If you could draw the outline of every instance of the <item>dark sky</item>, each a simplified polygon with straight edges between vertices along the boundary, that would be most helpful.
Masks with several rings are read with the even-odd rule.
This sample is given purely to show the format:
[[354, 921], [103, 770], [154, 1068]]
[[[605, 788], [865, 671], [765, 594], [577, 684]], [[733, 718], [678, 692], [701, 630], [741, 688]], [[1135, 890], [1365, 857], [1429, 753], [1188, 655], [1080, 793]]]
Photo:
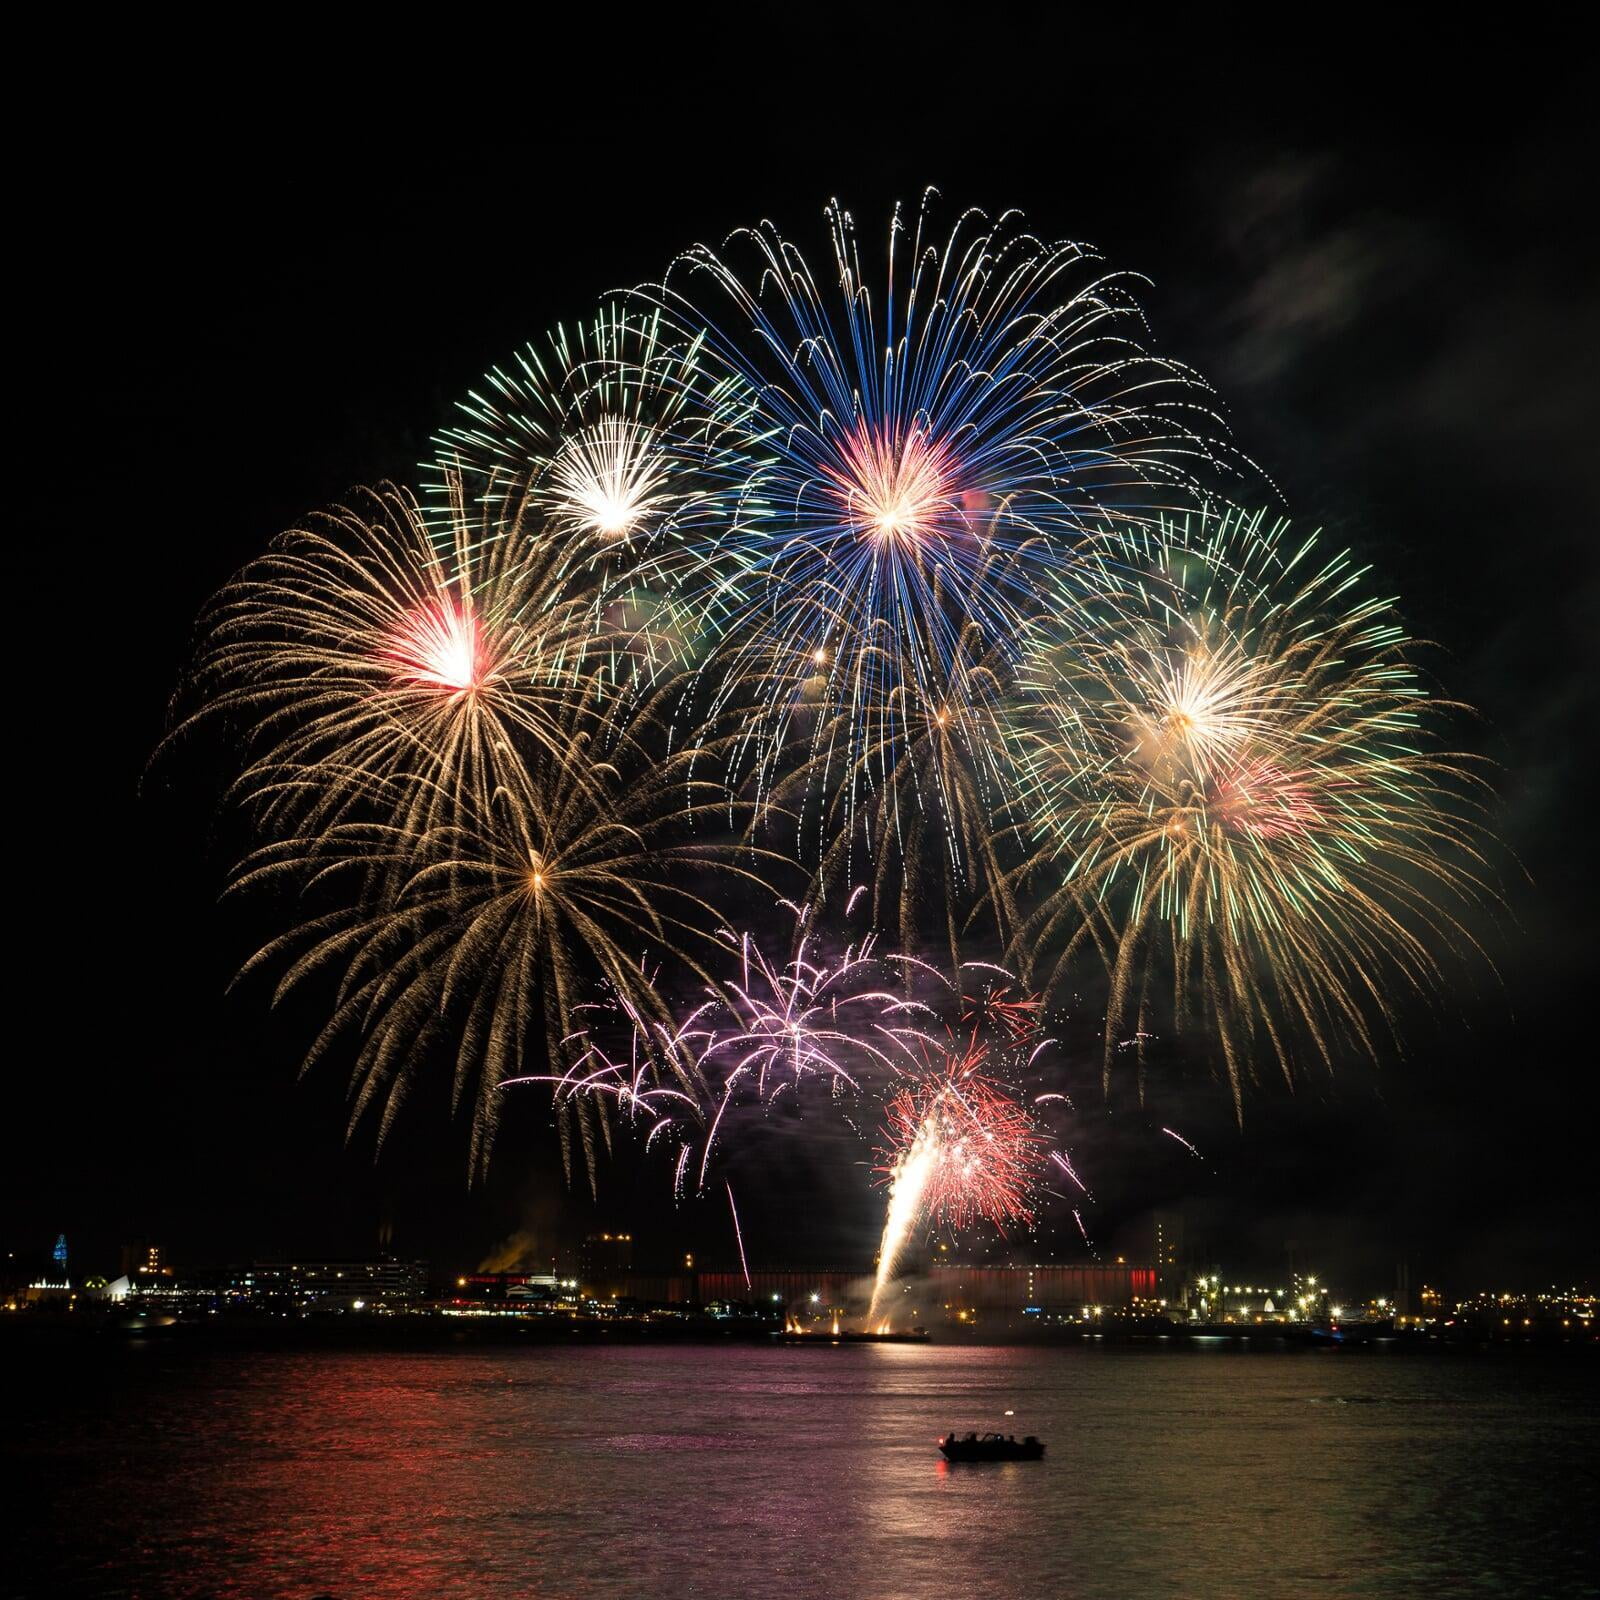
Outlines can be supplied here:
[[[891, 204], [936, 183], [953, 206], [1022, 207], [1039, 233], [1093, 241], [1115, 265], [1144, 272], [1155, 343], [1212, 378], [1242, 446], [1268, 469], [1298, 520], [1358, 549], [1397, 595], [1447, 689], [1483, 710], [1463, 738], [1501, 763], [1510, 917], [1494, 948], [1501, 978], [1463, 964], [1439, 1010], [1409, 1019], [1407, 1055], [1252, 1099], [1240, 1134], [1220, 1092], [1159, 1085], [1150, 1107], [1086, 1105], [1076, 1154], [1098, 1189], [1101, 1248], [1139, 1251], [1150, 1208], [1185, 1202], [1191, 1230], [1224, 1262], [1276, 1264], [1288, 1239], [1335, 1271], [1385, 1286], [1399, 1257], [1459, 1288], [1593, 1273], [1593, 1143], [1585, 1113], [1592, 1067], [1594, 825], [1584, 758], [1595, 732], [1598, 274], [1577, 236], [1594, 209], [1592, 88], [1577, 46], [1557, 38], [1473, 48], [1427, 35], [1335, 38], [1281, 53], [1220, 23], [1192, 39], [985, 27], [916, 42], [869, 24], [823, 40], [795, 32], [680, 59], [697, 41], [629, 33], [531, 48], [431, 39], [411, 59], [262, 52], [190, 74], [176, 43], [144, 35], [72, 69], [69, 114], [48, 68], [13, 210], [13, 385], [21, 416], [18, 622], [10, 1056], [4, 1079], [0, 1248], [38, 1248], [64, 1228], [85, 1266], [111, 1266], [121, 1240], [156, 1236], [182, 1261], [370, 1249], [387, 1222], [397, 1249], [467, 1266], [520, 1227], [542, 1241], [590, 1214], [564, 1197], [538, 1117], [512, 1124], [487, 1187], [465, 1188], [465, 1129], [423, 1095], [376, 1164], [369, 1130], [346, 1145], [338, 1071], [295, 1077], [307, 1019], [270, 1017], [260, 989], [224, 995], [253, 930], [215, 905], [225, 867], [211, 774], [176, 765], [143, 778], [204, 597], [278, 530], [359, 482], [408, 477], [450, 404], [486, 367], [607, 290], [658, 274], [675, 250], [766, 215], [820, 250], [822, 204], [836, 194], [880, 240]], [[823, 1207], [815, 1239], [797, 1240], [789, 1202], [815, 1188], [861, 1193], [849, 1151], [819, 1177], [778, 1155], [746, 1222], [756, 1260], [871, 1251], [872, 1201]], [[614, 1171], [595, 1215], [718, 1253], [729, 1248], [724, 1213], [662, 1214], [663, 1175]], [[1206, 1151], [1204, 1166], [1157, 1131], [1170, 1121]]]

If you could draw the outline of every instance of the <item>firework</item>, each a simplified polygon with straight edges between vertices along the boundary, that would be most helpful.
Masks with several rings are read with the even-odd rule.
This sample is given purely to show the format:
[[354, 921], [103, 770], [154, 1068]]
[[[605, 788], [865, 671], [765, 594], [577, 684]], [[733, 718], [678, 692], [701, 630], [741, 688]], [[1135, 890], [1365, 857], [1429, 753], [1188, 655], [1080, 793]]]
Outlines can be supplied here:
[[[1145, 1058], [1155, 1016], [1214, 1038], [1237, 1105], [1255, 1060], [1373, 1049], [1401, 988], [1431, 990], [1485, 883], [1471, 764], [1438, 742], [1447, 705], [1429, 697], [1388, 601], [1364, 596], [1362, 571], [1259, 517], [1191, 509], [1239, 465], [1195, 375], [1147, 353], [1131, 278], [1105, 271], [1093, 252], [969, 210], [941, 232], [926, 201], [914, 217], [893, 215], [884, 270], [864, 270], [852, 218], [833, 206], [824, 271], [767, 223], [679, 257], [659, 283], [609, 300], [491, 371], [436, 437], [421, 496], [386, 485], [281, 537], [207, 608], [182, 734], [203, 721], [228, 727], [244, 748], [235, 790], [265, 835], [236, 882], [293, 887], [303, 920], [249, 964], [282, 970], [279, 992], [325, 979], [334, 1005], [311, 1059], [354, 1039], [353, 1119], [375, 1111], [382, 1135], [424, 1063], [449, 1058], [457, 1103], [472, 1107], [474, 1170], [488, 1158], [502, 1087], [537, 1082], [552, 1090], [569, 1172], [575, 1131], [589, 1167], [619, 1120], [672, 1158], [675, 1193], [704, 1192], [720, 1140], [780, 1103], [886, 1101], [880, 1174], [891, 1187], [879, 1288], [916, 1229], [1027, 1224], [1046, 1170], [1089, 1192], [1037, 1121], [1055, 1091], [1018, 1097], [1043, 1051], [1043, 1000], [1095, 956], [1108, 972], [1104, 1056]], [[712, 887], [739, 878], [769, 898], [778, 844], [806, 879], [787, 952], [729, 928]], [[847, 892], [899, 946], [830, 940], [821, 909]], [[967, 959], [964, 944], [990, 936], [1027, 981]]]
[[[698, 887], [717, 874], [755, 880], [721, 845], [691, 838], [699, 820], [726, 816], [724, 795], [686, 773], [698, 753], [690, 748], [667, 757], [647, 747], [651, 721], [642, 713], [610, 732], [609, 748], [582, 720], [561, 755], [530, 764], [523, 787], [499, 789], [482, 808], [462, 806], [456, 821], [427, 829], [349, 822], [266, 846], [245, 864], [241, 886], [286, 878], [303, 882], [314, 900], [332, 899], [335, 906], [264, 949], [249, 966], [289, 963], [278, 993], [328, 970], [339, 976], [338, 1004], [309, 1057], [313, 1062], [346, 1032], [356, 1036], [352, 1122], [377, 1107], [383, 1137], [418, 1067], [438, 1044], [454, 1061], [454, 1099], [473, 1106], [473, 1166], [486, 1163], [497, 1117], [499, 1086], [534, 1052], [557, 1069], [591, 1062], [580, 1006], [600, 980], [635, 1019], [670, 1023], [670, 1014], [637, 957], [642, 946], [671, 955], [704, 973], [692, 947], [716, 915]], [[592, 1181], [603, 1099], [591, 1093], [562, 1098], [563, 1156], [571, 1167], [569, 1128], [576, 1122]], [[386, 888], [376, 904], [363, 886], [376, 877]], [[649, 1054], [652, 1067], [676, 1065]]]
[[804, 911], [790, 905], [797, 921], [793, 953], [786, 963], [770, 957], [752, 934], [720, 931], [723, 960], [703, 999], [670, 1026], [656, 1012], [637, 1009], [624, 994], [587, 1008], [579, 1053], [566, 1072], [510, 1080], [552, 1084], [558, 1105], [596, 1096], [622, 1108], [633, 1122], [644, 1124], [644, 1144], [677, 1146], [673, 1182], [675, 1196], [703, 1192], [719, 1139], [750, 1111], [768, 1112], [782, 1097], [798, 1101], [811, 1081], [824, 1086], [831, 1101], [853, 1100], [888, 1081], [928, 1044], [932, 1008], [895, 987], [894, 957], [880, 957], [871, 934], [830, 959], [818, 951]]
[[1204, 1160], [1197, 1148], [1183, 1135], [1168, 1127], [1161, 1127], [1161, 1133], [1172, 1138], [1188, 1150], [1191, 1155], [1200, 1160]]
[[987, 759], [995, 677], [1008, 678], [1042, 575], [1055, 570], [1088, 522], [1148, 516], [1213, 455], [1214, 422], [1192, 375], [1139, 349], [1140, 318], [1125, 277], [1105, 273], [1084, 246], [1046, 243], [1024, 232], [1014, 214], [995, 222], [969, 211], [939, 240], [927, 204], [911, 224], [895, 213], [881, 290], [862, 269], [852, 218], [831, 208], [832, 257], [820, 275], [768, 224], [736, 235], [722, 254], [700, 247], [679, 258], [658, 294], [677, 323], [706, 327], [704, 359], [752, 397], [749, 477], [726, 528], [695, 556], [683, 584], [717, 613], [718, 652], [703, 672], [712, 720], [733, 716], [744, 734], [734, 751], [765, 787], [796, 765], [825, 796], [842, 789], [848, 834], [861, 798], [877, 787], [897, 796], [870, 824], [874, 850], [901, 846], [908, 801], [926, 806], [959, 862], [973, 856], [953, 767], [906, 755], [933, 720]]
[[732, 513], [731, 503], [750, 475], [737, 441], [752, 436], [751, 399], [731, 376], [708, 376], [702, 360], [703, 337], [678, 330], [659, 310], [626, 298], [606, 303], [588, 323], [559, 328], [492, 371], [458, 408], [459, 419], [436, 436], [431, 495], [447, 514], [458, 482], [470, 503], [485, 507], [495, 522], [516, 524], [538, 547], [565, 584], [587, 599], [594, 628], [627, 645], [634, 668], [652, 679], [692, 653], [718, 610], [714, 602], [691, 611], [680, 603], [681, 547], [716, 540]]
[[748, 1073], [758, 1095], [768, 1103], [785, 1089], [796, 1093], [809, 1075], [822, 1078], [834, 1089], [859, 1090], [865, 1077], [891, 1069], [929, 1008], [889, 987], [872, 935], [831, 961], [817, 952], [813, 935], [801, 933], [793, 958], [781, 966], [769, 959], [749, 933], [737, 936], [738, 972], [725, 983], [729, 1001], [703, 1006], [681, 1037], [695, 1045], [700, 1070], [725, 1079], [734, 1072]]
[[583, 712], [584, 686], [576, 675], [592, 630], [584, 608], [555, 594], [550, 573], [511, 526], [480, 525], [457, 500], [435, 535], [409, 492], [387, 485], [284, 535], [217, 595], [202, 621], [202, 642], [191, 685], [203, 707], [180, 726], [178, 735], [203, 718], [237, 726], [249, 756], [236, 787], [265, 821], [309, 828], [338, 821], [381, 797], [385, 820], [419, 831], [454, 819], [461, 807], [482, 810], [499, 788], [523, 789], [525, 755], [558, 760]]
[[1033, 1117], [1002, 1085], [982, 1073], [983, 1053], [963, 1057], [958, 1064], [899, 1091], [886, 1105], [885, 1149], [881, 1151], [879, 1171], [893, 1183], [925, 1152], [928, 1156], [920, 1209], [935, 1226], [957, 1233], [982, 1220], [1000, 1228], [1031, 1222], [1034, 1190], [1039, 1174], [1043, 1140]]
[[877, 1170], [889, 1187], [889, 1200], [869, 1321], [873, 1322], [885, 1286], [892, 1280], [906, 1246], [918, 1228], [928, 1224], [956, 1233], [981, 1220], [1001, 1229], [1031, 1223], [1047, 1142], [1034, 1117], [1002, 1084], [986, 1073], [989, 1049], [974, 1042], [930, 1072], [905, 1084], [888, 1102]]
[[1419, 990], [1436, 981], [1442, 949], [1467, 941], [1460, 910], [1483, 890], [1469, 763], [1435, 743], [1434, 726], [1449, 708], [1431, 700], [1408, 658], [1407, 642], [1387, 601], [1360, 595], [1361, 574], [1346, 556], [1319, 557], [1313, 540], [1291, 541], [1288, 528], [1232, 513], [1151, 530], [1117, 531], [1097, 542], [1091, 559], [1103, 609], [1074, 634], [1035, 637], [1028, 707], [1016, 726], [1030, 879], [1043, 890], [1017, 940], [1017, 949], [1054, 948], [1053, 983], [1082, 948], [1098, 944], [1111, 974], [1105, 1029], [1106, 1067], [1127, 1031], [1142, 1042], [1162, 984], [1169, 985], [1175, 1027], [1199, 1011], [1214, 1032], [1237, 1105], [1255, 1049], [1266, 1045], [1289, 1072], [1297, 1043], [1329, 1063], [1342, 1044], [1372, 1051], [1374, 1022], [1392, 1017], [1391, 972]]
[[751, 1287], [751, 1281], [741, 1227], [735, 1202], [731, 1183], [727, 1183], [726, 1188], [735, 1239], [739, 1255], [741, 1270], [747, 1290]]

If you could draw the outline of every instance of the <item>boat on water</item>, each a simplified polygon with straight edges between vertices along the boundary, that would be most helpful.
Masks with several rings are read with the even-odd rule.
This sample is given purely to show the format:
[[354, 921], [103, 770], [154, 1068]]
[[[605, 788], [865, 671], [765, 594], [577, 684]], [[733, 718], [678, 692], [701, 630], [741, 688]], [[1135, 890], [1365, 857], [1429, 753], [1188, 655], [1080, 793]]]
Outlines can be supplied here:
[[1045, 1446], [1036, 1436], [1030, 1435], [1019, 1441], [1013, 1436], [990, 1433], [980, 1435], [970, 1432], [962, 1439], [952, 1432], [939, 1442], [940, 1451], [948, 1461], [971, 1462], [1037, 1460], [1042, 1459]]

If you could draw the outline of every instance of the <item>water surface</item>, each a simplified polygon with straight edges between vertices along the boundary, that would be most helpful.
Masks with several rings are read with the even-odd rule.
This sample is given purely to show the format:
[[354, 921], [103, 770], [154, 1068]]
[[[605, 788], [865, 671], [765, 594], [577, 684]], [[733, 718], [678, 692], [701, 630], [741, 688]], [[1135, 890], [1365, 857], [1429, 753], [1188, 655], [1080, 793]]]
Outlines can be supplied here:
[[[200, 1351], [149, 1346], [7, 1356], [5, 1446], [23, 1486], [10, 1502], [24, 1536], [0, 1570], [7, 1595], [360, 1600], [519, 1596], [1156, 1596], [1565, 1595], [1595, 1592], [1596, 1362], [1538, 1356], [971, 1347], [456, 1349], [442, 1352]], [[1044, 1463], [948, 1467], [934, 1445], [948, 1427], [1034, 1432], [1048, 1440]]]

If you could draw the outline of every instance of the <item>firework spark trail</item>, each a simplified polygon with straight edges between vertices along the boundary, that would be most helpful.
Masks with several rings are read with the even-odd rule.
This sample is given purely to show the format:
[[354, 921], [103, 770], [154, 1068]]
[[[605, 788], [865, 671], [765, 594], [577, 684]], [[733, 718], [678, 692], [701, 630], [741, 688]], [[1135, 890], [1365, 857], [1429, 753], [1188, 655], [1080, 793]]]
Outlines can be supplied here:
[[734, 1004], [714, 1009], [710, 1026], [683, 1032], [683, 1040], [697, 1044], [702, 1072], [729, 1062], [753, 1072], [763, 1098], [775, 1073], [784, 1076], [782, 1087], [797, 1087], [806, 1076], [818, 1075], [855, 1090], [863, 1066], [891, 1067], [900, 1023], [927, 1012], [927, 1008], [881, 985], [873, 938], [847, 948], [842, 957], [828, 962], [816, 955], [810, 935], [802, 936], [791, 960], [780, 968], [746, 932], [739, 939], [741, 979], [726, 986]]
[[1094, 1246], [1079, 1210], [1075, 1208], [1072, 1212], [1073, 1217], [1078, 1227], [1084, 1242], [1094, 1256], [1098, 1260], [1098, 1252]]
[[1070, 1160], [1066, 1155], [1060, 1152], [1052, 1152], [1050, 1159], [1059, 1166], [1072, 1183], [1087, 1197], [1092, 1200], [1092, 1195], [1077, 1173]]
[[741, 1227], [730, 1181], [726, 1186], [727, 1194], [744, 1281], [748, 1292], [752, 1284], [745, 1251]]
[[889, 1185], [889, 1201], [883, 1233], [880, 1241], [877, 1271], [867, 1317], [868, 1328], [877, 1326], [881, 1299], [897, 1271], [902, 1256], [915, 1230], [925, 1216], [928, 1190], [942, 1157], [936, 1123], [919, 1127], [910, 1145], [897, 1159]]
[[1162, 1127], [1160, 1131], [1180, 1143], [1197, 1159], [1204, 1160], [1201, 1154], [1193, 1144], [1181, 1134], [1168, 1127]]

